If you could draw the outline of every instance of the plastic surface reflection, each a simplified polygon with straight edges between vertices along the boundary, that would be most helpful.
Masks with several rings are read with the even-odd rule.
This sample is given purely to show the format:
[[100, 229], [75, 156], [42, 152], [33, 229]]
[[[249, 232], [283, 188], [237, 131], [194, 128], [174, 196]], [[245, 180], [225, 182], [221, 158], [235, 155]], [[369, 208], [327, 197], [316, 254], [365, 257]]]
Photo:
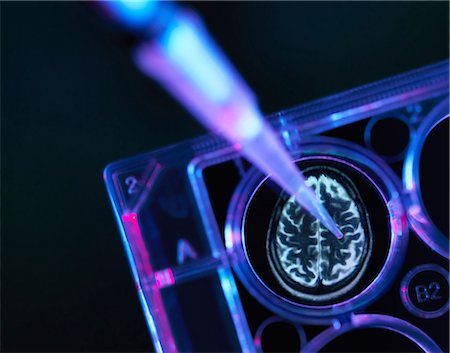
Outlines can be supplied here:
[[[421, 330], [409, 323], [400, 319], [384, 315], [368, 314], [363, 315], [356, 315], [352, 316], [351, 321], [340, 325], [332, 326], [317, 336], [304, 347], [301, 352], [303, 353], [318, 352], [330, 342], [340, 336], [354, 330], [359, 330], [364, 328], [368, 328], [372, 329], [379, 328], [396, 332], [405, 337], [413, 342], [425, 352], [429, 353], [436, 352], [441, 352], [441, 350], [433, 340]], [[354, 351], [358, 351], [358, 347], [352, 347]], [[358, 345], [356, 341], [354, 345]]]
[[425, 208], [421, 191], [419, 169], [422, 150], [423, 146], [431, 131], [439, 124], [449, 119], [449, 102], [448, 98], [440, 102], [426, 117], [414, 136], [411, 143], [404, 163], [403, 174], [404, 185], [408, 193], [408, 214], [409, 220], [413, 228], [425, 243], [442, 256], [449, 259], [449, 244], [448, 233], [446, 235], [436, 226]]

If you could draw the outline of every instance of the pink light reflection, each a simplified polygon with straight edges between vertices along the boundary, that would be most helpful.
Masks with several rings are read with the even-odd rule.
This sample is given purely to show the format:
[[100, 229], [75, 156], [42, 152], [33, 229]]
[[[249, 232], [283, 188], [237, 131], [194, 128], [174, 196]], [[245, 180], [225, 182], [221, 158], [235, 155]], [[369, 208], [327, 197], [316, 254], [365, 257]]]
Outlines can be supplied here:
[[[152, 303], [149, 307], [159, 336], [164, 337], [164, 342], [163, 351], [178, 352], [171, 328], [158, 286], [150, 286], [142, 285], [146, 279], [153, 278], [154, 274], [151, 264], [150, 257], [145, 244], [139, 225], [139, 221], [136, 213], [122, 214], [123, 224], [127, 237], [139, 275], [139, 279], [140, 283], [138, 285], [144, 293], [146, 302]], [[173, 276], [170, 270], [167, 274], [168, 281], [173, 280]]]
[[156, 284], [159, 288], [163, 288], [174, 284], [175, 280], [171, 269], [167, 267], [167, 269], [159, 271], [155, 273], [155, 278]]

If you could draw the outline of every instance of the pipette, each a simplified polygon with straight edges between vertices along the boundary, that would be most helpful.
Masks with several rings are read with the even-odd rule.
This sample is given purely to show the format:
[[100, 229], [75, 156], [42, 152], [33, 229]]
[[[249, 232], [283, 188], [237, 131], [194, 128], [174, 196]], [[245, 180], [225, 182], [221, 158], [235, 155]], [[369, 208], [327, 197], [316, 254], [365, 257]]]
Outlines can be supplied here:
[[208, 34], [206, 29], [197, 15], [192, 11], [177, 7], [173, 3], [143, 0], [123, 0], [119, 1], [100, 2], [116, 20], [142, 38], [142, 42], [137, 48], [134, 54], [135, 63], [143, 73], [155, 79], [201, 122], [211, 131], [223, 137], [230, 142], [250, 161], [296, 199], [303, 208], [315, 217], [339, 239], [343, 236], [339, 228], [318, 198], [315, 192], [306, 185], [304, 177], [282, 145], [276, 134], [264, 119], [258, 107], [254, 95]]

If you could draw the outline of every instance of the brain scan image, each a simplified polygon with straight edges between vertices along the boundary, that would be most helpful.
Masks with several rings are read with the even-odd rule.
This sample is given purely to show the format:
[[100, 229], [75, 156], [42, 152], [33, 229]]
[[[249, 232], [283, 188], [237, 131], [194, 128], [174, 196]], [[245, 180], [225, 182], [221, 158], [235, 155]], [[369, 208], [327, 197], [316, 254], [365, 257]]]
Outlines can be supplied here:
[[325, 302], [336, 299], [350, 291], [358, 282], [365, 272], [372, 251], [372, 237], [369, 217], [364, 204], [356, 188], [349, 177], [337, 169], [326, 166], [314, 166], [304, 170], [307, 185], [314, 190], [318, 198], [329, 212], [345, 236], [339, 240], [313, 217], [308, 214], [293, 198], [281, 195], [272, 214], [267, 238], [266, 249], [271, 269], [279, 285], [295, 297], [316, 303]]

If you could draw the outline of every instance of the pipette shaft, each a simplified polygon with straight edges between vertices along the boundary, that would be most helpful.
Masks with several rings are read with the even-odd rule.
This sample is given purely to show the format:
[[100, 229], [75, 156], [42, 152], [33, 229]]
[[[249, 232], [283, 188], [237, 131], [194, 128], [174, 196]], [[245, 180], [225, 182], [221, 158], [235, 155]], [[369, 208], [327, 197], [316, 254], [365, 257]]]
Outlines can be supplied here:
[[[316, 218], [338, 238], [342, 238], [342, 233], [314, 192], [306, 185], [303, 175], [295, 165], [275, 133], [264, 119], [258, 108], [254, 95], [208, 34], [200, 19], [192, 11], [176, 8], [171, 5], [174, 10], [161, 21], [158, 26], [146, 27], [142, 20], [142, 28], [138, 26], [139, 31], [147, 29], [150, 33], [151, 40], [145, 40], [137, 49], [134, 56], [135, 62], [142, 72], [158, 81], [203, 124], [211, 131], [222, 136], [238, 148], [243, 155], [263, 172], [267, 174], [286, 191], [295, 197], [297, 202]], [[163, 7], [163, 3], [155, 2], [155, 6]]]

